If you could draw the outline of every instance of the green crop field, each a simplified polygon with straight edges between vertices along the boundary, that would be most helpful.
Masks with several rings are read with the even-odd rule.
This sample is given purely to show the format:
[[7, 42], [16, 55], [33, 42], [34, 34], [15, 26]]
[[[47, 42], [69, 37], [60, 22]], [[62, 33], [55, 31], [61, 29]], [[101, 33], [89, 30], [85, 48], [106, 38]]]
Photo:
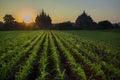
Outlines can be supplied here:
[[109, 46], [117, 48], [120, 48], [120, 29], [119, 31], [115, 30], [114, 32], [114, 30], [102, 31], [97, 31], [83, 30], [80, 31], [81, 30], [76, 31], [66, 31], [64, 32], [70, 33], [74, 35], [77, 35], [82, 38], [85, 39], [96, 42], [97, 43], [103, 44], [102, 43]]
[[1, 31], [0, 34], [0, 80], [119, 80], [120, 78], [120, 39], [119, 32], [101, 31], [58, 31], [43, 30], [39, 31]]

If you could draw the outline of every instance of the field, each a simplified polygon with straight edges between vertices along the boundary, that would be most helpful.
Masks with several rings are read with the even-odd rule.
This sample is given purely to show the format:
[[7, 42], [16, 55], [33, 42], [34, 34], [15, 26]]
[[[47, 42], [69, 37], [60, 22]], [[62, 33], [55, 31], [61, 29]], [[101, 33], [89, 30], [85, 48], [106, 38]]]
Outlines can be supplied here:
[[42, 30], [40, 31], [6, 31], [0, 32], [0, 80], [119, 80], [120, 78], [120, 40], [119, 33], [111, 32], [90, 31], [58, 31]]
[[96, 30], [92, 31], [88, 30], [85, 30], [81, 31], [66, 31], [64, 32], [71, 33], [74, 35], [77, 35], [85, 39], [93, 41], [97, 43], [101, 42], [100, 43], [101, 45], [101, 43], [112, 47], [119, 48], [120, 48], [120, 30], [111, 30], [99, 31], [101, 30], [95, 31]]

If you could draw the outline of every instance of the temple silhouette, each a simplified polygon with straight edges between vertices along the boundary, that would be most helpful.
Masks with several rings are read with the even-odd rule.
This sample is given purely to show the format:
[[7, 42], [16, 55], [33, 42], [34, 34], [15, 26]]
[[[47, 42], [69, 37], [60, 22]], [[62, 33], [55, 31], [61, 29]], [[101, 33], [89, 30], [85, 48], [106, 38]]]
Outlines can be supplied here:
[[35, 21], [37, 25], [41, 28], [48, 28], [52, 23], [51, 24], [52, 21], [50, 16], [48, 15], [46, 15], [46, 14], [43, 9], [42, 12], [38, 15], [37, 16]]
[[91, 17], [92, 16], [88, 16], [84, 10], [83, 13], [79, 16], [78, 17], [75, 22], [76, 26], [77, 26], [82, 29], [90, 29], [91, 26], [95, 24], [95, 23]]
[[81, 29], [86, 30], [88, 30], [95, 29], [93, 30], [97, 29], [95, 30], [111, 29], [120, 29], [120, 24], [118, 23], [112, 24], [110, 21], [106, 20], [101, 21], [97, 23], [95, 22], [94, 21], [91, 16], [87, 15], [87, 14], [84, 10], [83, 13], [76, 18], [75, 22], [67, 21], [59, 23], [52, 24], [52, 20], [50, 16], [43, 11], [45, 10], [42, 10], [41, 13], [40, 13], [36, 15], [35, 24], [34, 22], [27, 24], [24, 22], [23, 23], [15, 21], [15, 18], [10, 14], [8, 15], [7, 13], [3, 18], [4, 22], [0, 21], [0, 28], [1, 32], [3, 30], [37, 30], [42, 29], [40, 30], [48, 29], [53, 30], [51, 29], [56, 30], [83, 30]]

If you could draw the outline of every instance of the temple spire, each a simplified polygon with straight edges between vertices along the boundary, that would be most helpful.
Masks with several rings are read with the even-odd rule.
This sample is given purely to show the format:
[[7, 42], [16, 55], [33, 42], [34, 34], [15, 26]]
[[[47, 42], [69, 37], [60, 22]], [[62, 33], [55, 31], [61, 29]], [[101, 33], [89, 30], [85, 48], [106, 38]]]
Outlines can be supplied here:
[[46, 15], [43, 9], [42, 10], [41, 15]]
[[83, 12], [85, 15], [85, 10]]
[[86, 15], [85, 9], [83, 12], [83, 15]]

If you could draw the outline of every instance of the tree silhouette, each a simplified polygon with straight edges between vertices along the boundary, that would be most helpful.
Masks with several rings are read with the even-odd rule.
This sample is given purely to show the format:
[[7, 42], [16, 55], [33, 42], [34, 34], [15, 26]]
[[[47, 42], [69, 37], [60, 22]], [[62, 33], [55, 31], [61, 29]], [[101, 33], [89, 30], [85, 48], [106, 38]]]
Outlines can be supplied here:
[[0, 30], [3, 30], [3, 23], [4, 22], [0, 21]]
[[65, 21], [67, 22], [58, 23], [54, 25], [54, 29], [63, 30], [67, 30], [74, 29], [73, 24], [69, 21]]
[[13, 16], [9, 14], [6, 14], [3, 18], [6, 24], [7, 23], [13, 23], [15, 19], [14, 17], [13, 19]]
[[111, 22], [107, 20], [103, 20], [105, 21], [100, 21], [98, 24], [98, 29], [112, 29], [112, 27], [113, 27]]
[[4, 25], [5, 29], [8, 30], [13, 30], [15, 25], [14, 26], [14, 22], [15, 18], [10, 14], [6, 14], [3, 18], [5, 22]]

